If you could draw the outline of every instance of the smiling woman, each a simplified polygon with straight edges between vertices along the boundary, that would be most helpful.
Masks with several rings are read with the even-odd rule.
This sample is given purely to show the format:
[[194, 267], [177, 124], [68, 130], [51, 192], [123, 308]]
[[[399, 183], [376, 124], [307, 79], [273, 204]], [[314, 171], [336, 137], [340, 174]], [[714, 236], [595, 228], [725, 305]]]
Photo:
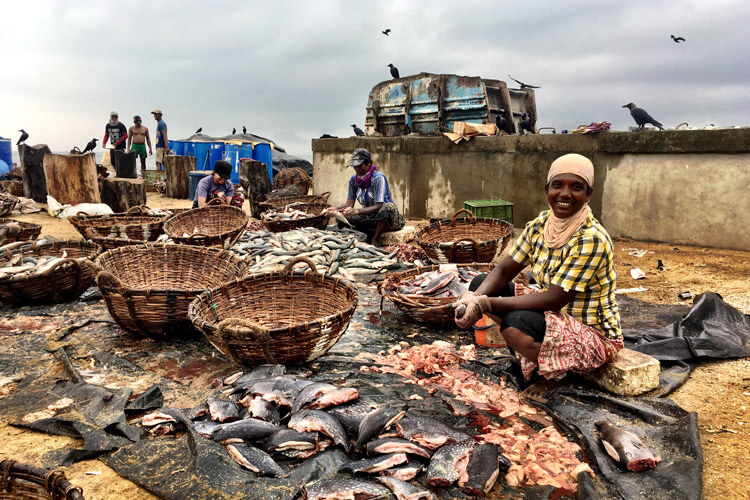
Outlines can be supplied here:
[[[611, 360], [623, 346], [618, 309], [615, 300], [616, 277], [614, 271], [612, 242], [606, 231], [594, 217], [588, 205], [594, 183], [594, 168], [590, 160], [578, 154], [567, 154], [555, 160], [550, 167], [545, 188], [550, 209], [528, 223], [507, 257], [487, 275], [477, 278], [468, 292], [459, 298], [458, 304], [465, 304], [465, 308], [456, 309], [456, 324], [461, 327], [469, 327], [486, 313], [498, 323], [503, 337], [520, 359], [524, 374], [529, 379], [535, 371], [547, 378], [562, 378], [568, 371], [588, 372]], [[538, 288], [534, 289], [512, 283], [512, 279], [526, 267], [530, 267], [531, 274]]]

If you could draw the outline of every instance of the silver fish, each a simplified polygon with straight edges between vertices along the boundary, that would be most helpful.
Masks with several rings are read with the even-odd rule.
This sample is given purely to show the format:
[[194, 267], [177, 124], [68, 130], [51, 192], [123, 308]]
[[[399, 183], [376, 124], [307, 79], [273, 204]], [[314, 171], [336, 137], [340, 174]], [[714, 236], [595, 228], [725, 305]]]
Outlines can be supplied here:
[[304, 486], [303, 495], [308, 500], [324, 500], [347, 499], [366, 500], [376, 498], [385, 498], [390, 494], [390, 490], [386, 487], [376, 483], [355, 479], [349, 479], [338, 476], [315, 481]]
[[247, 442], [257, 441], [268, 437], [280, 428], [276, 425], [263, 421], [251, 418], [218, 425], [214, 430], [211, 436], [211, 439], [218, 442], [223, 442], [232, 439], [240, 439]]
[[242, 466], [262, 476], [281, 477], [285, 475], [283, 469], [266, 453], [252, 446], [244, 444], [229, 444], [226, 448], [234, 460]]
[[213, 420], [219, 422], [225, 422], [238, 419], [239, 417], [238, 407], [234, 403], [214, 398], [208, 398], [207, 402], [212, 421]]
[[354, 473], [377, 473], [407, 462], [408, 460], [406, 454], [402, 453], [390, 453], [392, 454], [382, 455], [372, 458], [357, 460], [345, 463], [339, 467], [339, 471], [346, 471]]
[[348, 437], [340, 422], [334, 417], [320, 410], [301, 410], [290, 418], [288, 423], [288, 427], [299, 432], [306, 432], [317, 431], [330, 437], [336, 444], [341, 446], [347, 451], [349, 451], [350, 446]]
[[450, 486], [457, 481], [462, 474], [464, 474], [469, 460], [470, 455], [476, 445], [473, 440], [469, 440], [460, 442], [447, 444], [438, 449], [433, 455], [427, 470], [427, 481], [431, 486], [446, 487]]
[[386, 476], [382, 476], [377, 479], [391, 490], [398, 500], [433, 500], [435, 497], [429, 490], [415, 486], [405, 481], [395, 478]]
[[396, 424], [398, 433], [402, 437], [419, 444], [431, 450], [434, 450], [449, 442], [456, 442], [468, 440], [472, 437], [447, 425], [436, 419], [428, 417], [410, 417], [400, 421]]
[[359, 427], [358, 436], [356, 443], [357, 448], [362, 447], [373, 438], [378, 436], [381, 432], [394, 424], [403, 418], [407, 412], [408, 406], [404, 404], [397, 406], [387, 406], [373, 411], [364, 418]]

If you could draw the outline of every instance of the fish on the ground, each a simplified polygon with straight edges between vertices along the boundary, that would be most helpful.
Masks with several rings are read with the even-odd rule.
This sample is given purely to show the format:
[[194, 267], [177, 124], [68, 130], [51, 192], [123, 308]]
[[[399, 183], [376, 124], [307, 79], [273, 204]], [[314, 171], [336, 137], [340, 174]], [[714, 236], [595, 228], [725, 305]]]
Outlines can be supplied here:
[[143, 426], [148, 427], [154, 426], [166, 423], [175, 423], [178, 421], [173, 417], [165, 413], [155, 412], [150, 414], [146, 415], [142, 418], [141, 423]]
[[350, 387], [345, 387], [328, 392], [320, 396], [312, 402], [304, 406], [309, 409], [321, 409], [345, 403], [360, 398], [357, 389]]
[[337, 406], [326, 410], [326, 412], [332, 415], [342, 424], [348, 435], [357, 437], [360, 424], [372, 410], [377, 409], [379, 405], [371, 401], [359, 399], [341, 406]]
[[409, 481], [413, 479], [426, 467], [426, 463], [414, 458], [407, 463], [381, 472], [381, 476], [391, 477], [405, 481]]
[[335, 477], [318, 480], [305, 485], [303, 489], [303, 498], [310, 500], [341, 500], [345, 499], [362, 500], [366, 500], [374, 498], [385, 498], [390, 494], [390, 490], [386, 487], [377, 483], [356, 479], [350, 479], [340, 476], [333, 476]]
[[220, 424], [209, 420], [204, 421], [197, 421], [193, 422], [191, 426], [194, 431], [203, 436], [210, 439], [214, 431]]
[[650, 450], [646, 447], [638, 436], [631, 432], [620, 428], [606, 421], [599, 421], [595, 423], [603, 446], [608, 454], [616, 461], [631, 471], [637, 472], [655, 468], [661, 458], [654, 456]]
[[386, 437], [367, 442], [366, 448], [368, 455], [392, 453], [399, 452], [423, 457], [429, 459], [431, 455], [430, 451], [423, 447], [417, 444], [402, 438], [394, 437]]
[[377, 473], [407, 462], [408, 459], [405, 453], [389, 453], [391, 454], [381, 455], [376, 457], [357, 460], [345, 463], [339, 467], [339, 471], [346, 471], [354, 473]]
[[263, 420], [278, 425], [281, 420], [281, 415], [278, 407], [275, 403], [265, 400], [260, 396], [246, 396], [243, 400], [239, 401], [247, 408], [248, 415], [253, 418]]
[[299, 392], [294, 379], [281, 377], [273, 379], [268, 379], [257, 382], [251, 386], [248, 392], [255, 396], [261, 396], [262, 399], [276, 404], [280, 406], [284, 406], [291, 407]]
[[467, 440], [462, 442], [450, 443], [445, 445], [438, 449], [433, 455], [427, 469], [427, 481], [430, 485], [440, 487], [446, 487], [450, 486], [457, 481], [465, 472], [471, 453], [476, 445], [476, 442], [472, 440]]
[[261, 450], [250, 445], [238, 443], [239, 444], [229, 444], [226, 447], [232, 458], [243, 467], [262, 476], [280, 477], [284, 477], [284, 471], [268, 454]]
[[291, 408], [290, 413], [293, 415], [303, 408], [307, 404], [312, 402], [319, 397], [329, 392], [336, 390], [338, 388], [332, 384], [313, 382], [313, 383], [300, 390], [300, 391]]
[[207, 402], [210, 415], [212, 420], [219, 422], [225, 422], [239, 419], [239, 412], [237, 407], [234, 403], [215, 398], [208, 398]]
[[421, 445], [426, 448], [432, 450], [439, 448], [447, 443], [466, 441], [472, 437], [465, 433], [453, 428], [438, 420], [430, 417], [424, 417], [416, 416], [404, 419], [398, 422], [396, 426], [399, 436]]
[[501, 468], [505, 471], [511, 464], [507, 459], [500, 454], [497, 445], [490, 443], [484, 443], [478, 445], [473, 451], [469, 459], [467, 467], [460, 472], [458, 482], [459, 489], [466, 494], [476, 496], [483, 496], [489, 493], [498, 478]]
[[428, 490], [411, 484], [405, 481], [395, 478], [386, 476], [382, 476], [377, 479], [391, 490], [398, 500], [432, 500], [436, 497]]
[[347, 452], [350, 447], [349, 439], [344, 429], [339, 421], [333, 416], [320, 410], [302, 410], [289, 418], [288, 427], [299, 432], [308, 432], [317, 431], [333, 439], [336, 444], [342, 446]]
[[262, 448], [268, 452], [277, 451], [279, 452], [289, 450], [311, 450], [317, 448], [318, 442], [318, 434], [314, 432], [308, 432], [302, 433], [289, 429], [280, 429], [266, 439], [263, 443]]
[[383, 431], [402, 419], [406, 414], [408, 406], [403, 404], [398, 406], [386, 406], [373, 411], [364, 418], [359, 427], [358, 436], [356, 442], [356, 446], [360, 448]]
[[279, 426], [260, 420], [250, 418], [228, 423], [221, 424], [216, 427], [211, 435], [211, 439], [220, 443], [229, 440], [242, 440], [247, 442], [251, 442], [266, 438], [278, 430]]

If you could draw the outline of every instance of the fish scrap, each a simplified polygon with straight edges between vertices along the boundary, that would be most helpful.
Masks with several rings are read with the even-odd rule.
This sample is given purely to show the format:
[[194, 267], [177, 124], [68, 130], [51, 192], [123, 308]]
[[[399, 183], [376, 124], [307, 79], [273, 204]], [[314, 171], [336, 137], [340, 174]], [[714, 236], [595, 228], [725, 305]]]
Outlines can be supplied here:
[[599, 421], [595, 423], [603, 446], [608, 454], [617, 462], [623, 465], [629, 470], [634, 472], [638, 472], [655, 468], [662, 458], [654, 456], [637, 435], [629, 431], [620, 428], [606, 421]]

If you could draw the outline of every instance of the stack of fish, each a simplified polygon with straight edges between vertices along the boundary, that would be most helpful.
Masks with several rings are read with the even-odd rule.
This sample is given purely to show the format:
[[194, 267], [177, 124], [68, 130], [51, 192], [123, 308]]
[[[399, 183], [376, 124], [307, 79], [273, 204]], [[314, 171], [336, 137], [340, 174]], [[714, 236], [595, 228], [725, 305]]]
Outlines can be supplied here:
[[375, 246], [361, 242], [362, 233], [345, 229], [333, 231], [307, 227], [296, 230], [278, 233], [267, 231], [245, 232], [232, 249], [239, 256], [252, 260], [251, 269], [254, 273], [275, 270], [297, 257], [307, 257], [315, 264], [319, 272], [352, 280], [361, 274], [384, 273], [391, 270], [404, 268], [396, 258], [396, 252], [388, 252]]
[[387, 289], [391, 289], [395, 288], [399, 293], [412, 296], [433, 297], [457, 297], [467, 291], [472, 280], [480, 273], [476, 269], [469, 267], [458, 268], [455, 264], [441, 265], [438, 270], [422, 273], [411, 278], [403, 280], [397, 285], [388, 285]]
[[267, 211], [260, 215], [263, 221], [278, 221], [299, 220], [318, 216], [315, 214], [311, 214], [304, 208], [300, 209], [292, 208], [288, 205], [281, 210], [273, 211], [275, 210]]
[[[37, 256], [33, 257], [29, 256], [25, 257], [19, 253], [10, 258], [3, 267], [0, 267], [0, 279], [7, 277], [26, 276], [37, 273], [41, 273], [49, 269], [62, 260], [67, 258], [67, 253], [63, 252], [62, 256]], [[76, 260], [81, 262], [87, 259], [83, 257]]]
[[[428, 485], [446, 487], [456, 484], [467, 494], [484, 495], [491, 489], [501, 471], [510, 465], [494, 443], [479, 444], [468, 434], [434, 418], [408, 414], [407, 404], [379, 404], [361, 399], [355, 388], [312, 381], [302, 373], [289, 373], [283, 365], [263, 365], [245, 374], [237, 373], [223, 380], [219, 397], [210, 398], [203, 404], [185, 412], [194, 431], [225, 446], [230, 456], [243, 467], [259, 475], [271, 477], [284, 477], [302, 460], [309, 458], [329, 447], [338, 446], [352, 459], [340, 466], [338, 475], [310, 483], [303, 488], [308, 499], [341, 498], [374, 498], [391, 490], [398, 498], [423, 499], [434, 498], [430, 490], [407, 483], [424, 470]], [[144, 417], [141, 422], [154, 436], [179, 431], [180, 419], [173, 410], [165, 409]], [[367, 478], [377, 478], [384, 486]]]

